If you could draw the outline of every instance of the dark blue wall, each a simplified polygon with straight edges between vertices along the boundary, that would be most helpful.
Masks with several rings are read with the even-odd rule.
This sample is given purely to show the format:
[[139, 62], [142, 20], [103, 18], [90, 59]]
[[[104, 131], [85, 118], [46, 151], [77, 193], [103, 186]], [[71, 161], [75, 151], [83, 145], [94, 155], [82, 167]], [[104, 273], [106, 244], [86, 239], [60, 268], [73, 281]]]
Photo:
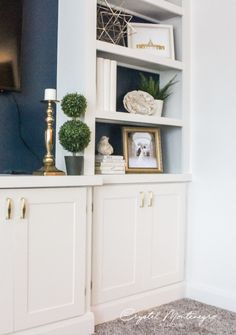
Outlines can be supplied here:
[[[45, 114], [46, 106], [41, 101], [43, 98], [45, 88], [56, 88], [57, 48], [58, 0], [24, 0], [23, 20], [22, 63], [22, 88], [20, 93], [6, 93], [0, 94], [0, 173], [4, 173], [8, 171], [22, 171], [29, 173], [42, 166], [42, 159], [45, 152], [44, 147]], [[19, 107], [18, 111], [12, 95], [14, 95]], [[23, 142], [20, 136], [20, 131], [24, 140]]]

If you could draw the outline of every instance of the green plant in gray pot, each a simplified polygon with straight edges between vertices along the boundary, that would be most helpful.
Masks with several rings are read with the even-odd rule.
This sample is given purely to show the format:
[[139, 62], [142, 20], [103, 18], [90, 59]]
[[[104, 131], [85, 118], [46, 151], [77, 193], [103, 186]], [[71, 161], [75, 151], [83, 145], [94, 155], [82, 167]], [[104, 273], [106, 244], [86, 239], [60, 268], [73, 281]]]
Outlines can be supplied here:
[[71, 93], [64, 96], [62, 100], [61, 105], [63, 111], [67, 116], [72, 118], [72, 120], [66, 121], [61, 127], [59, 131], [59, 140], [64, 149], [72, 153], [72, 156], [65, 156], [66, 167], [68, 175], [79, 175], [83, 173], [84, 156], [78, 156], [78, 153], [82, 151], [87, 147], [90, 142], [91, 132], [89, 128], [85, 123], [78, 119], [85, 114], [87, 106], [86, 98], [82, 95], [77, 93]]
[[161, 88], [160, 85], [159, 81], [155, 81], [152, 76], [147, 77], [142, 73], [140, 73], [140, 80], [139, 89], [150, 94], [156, 100], [157, 106], [157, 111], [155, 115], [160, 117], [162, 114], [163, 106], [164, 102], [172, 93], [169, 89], [178, 82], [174, 79], [176, 79], [176, 75], [165, 85]]

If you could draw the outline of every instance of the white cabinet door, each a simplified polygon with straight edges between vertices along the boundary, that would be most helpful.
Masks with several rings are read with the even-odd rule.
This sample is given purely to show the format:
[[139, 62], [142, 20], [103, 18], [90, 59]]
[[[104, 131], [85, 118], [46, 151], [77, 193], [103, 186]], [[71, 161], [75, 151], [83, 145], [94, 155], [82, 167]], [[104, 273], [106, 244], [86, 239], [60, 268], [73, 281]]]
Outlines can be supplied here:
[[107, 186], [95, 188], [94, 193], [93, 233], [93, 280], [92, 301], [93, 305], [127, 296], [139, 292], [142, 288], [143, 283], [142, 272], [142, 266], [144, 262], [144, 250], [146, 242], [145, 231], [140, 231], [140, 222], [145, 219], [145, 208], [140, 208], [142, 194], [139, 193], [139, 187], [135, 186], [125, 186]]
[[147, 261], [149, 264], [147, 283], [148, 287], [152, 289], [182, 281], [184, 278], [184, 238], [185, 216], [185, 185], [181, 184], [160, 184], [158, 185], [150, 185], [146, 190], [148, 206], [149, 206], [150, 216], [148, 228], [149, 232], [149, 241], [147, 247]]
[[[0, 211], [0, 335], [4, 334], [9, 333], [13, 331], [13, 271], [13, 266], [14, 262], [13, 258], [14, 250], [14, 224], [12, 219], [6, 220], [7, 213], [7, 199], [9, 195], [7, 192], [3, 191], [0, 197], [1, 204]], [[9, 203], [8, 205], [10, 206], [13, 204]]]
[[136, 293], [140, 293], [178, 282], [183, 280], [184, 270], [184, 235], [185, 213], [185, 185], [179, 184], [160, 184], [152, 185], [144, 184], [142, 185], [131, 185], [107, 186], [95, 188], [94, 199], [93, 242], [93, 278], [92, 303], [95, 305], [128, 296]]
[[[16, 242], [15, 295], [15, 330], [28, 328], [84, 314], [85, 306], [85, 254], [86, 232], [86, 188], [73, 189], [58, 189], [35, 189], [15, 191], [15, 201], [19, 209], [16, 215], [18, 219], [15, 225], [16, 229]], [[25, 219], [19, 218], [22, 214], [23, 198], [26, 202], [26, 208]]]

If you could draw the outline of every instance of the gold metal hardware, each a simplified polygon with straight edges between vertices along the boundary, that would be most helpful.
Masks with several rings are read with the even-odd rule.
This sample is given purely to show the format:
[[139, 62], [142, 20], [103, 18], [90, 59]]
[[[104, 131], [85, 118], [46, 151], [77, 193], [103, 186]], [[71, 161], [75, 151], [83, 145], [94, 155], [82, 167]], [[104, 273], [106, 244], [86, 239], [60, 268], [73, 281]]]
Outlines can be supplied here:
[[149, 192], [148, 206], [148, 207], [152, 207], [153, 205], [153, 192]]
[[143, 208], [144, 206], [144, 192], [140, 192], [140, 208]]
[[11, 219], [12, 211], [12, 199], [10, 198], [8, 198], [6, 199], [7, 203], [7, 209], [6, 220], [10, 220]]
[[21, 198], [20, 202], [21, 200], [21, 210], [20, 219], [25, 219], [26, 217], [26, 202], [25, 198]]

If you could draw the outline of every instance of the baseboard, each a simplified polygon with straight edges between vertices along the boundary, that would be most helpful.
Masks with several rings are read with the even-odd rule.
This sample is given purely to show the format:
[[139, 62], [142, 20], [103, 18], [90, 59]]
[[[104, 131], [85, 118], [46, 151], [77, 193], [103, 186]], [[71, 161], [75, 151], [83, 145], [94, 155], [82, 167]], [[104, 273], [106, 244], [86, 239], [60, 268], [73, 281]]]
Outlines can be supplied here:
[[189, 298], [211, 305], [221, 308], [229, 310], [233, 312], [236, 312], [236, 296], [235, 292], [231, 291], [220, 290], [216, 288], [202, 285], [195, 284], [191, 285], [189, 283], [186, 287], [186, 297]]
[[121, 299], [98, 305], [92, 306], [92, 310], [94, 314], [95, 318], [95, 324], [99, 324], [113, 320], [120, 317], [122, 312], [128, 309], [136, 310], [136, 312], [156, 307], [160, 305], [184, 298], [185, 290], [185, 283], [179, 283], [177, 284], [150, 291]]
[[55, 323], [44, 326], [31, 329], [14, 333], [12, 334], [19, 335], [72, 335], [76, 335], [81, 334], [86, 335], [90, 335], [94, 333], [94, 318], [93, 313], [89, 312], [84, 315], [83, 316]]

